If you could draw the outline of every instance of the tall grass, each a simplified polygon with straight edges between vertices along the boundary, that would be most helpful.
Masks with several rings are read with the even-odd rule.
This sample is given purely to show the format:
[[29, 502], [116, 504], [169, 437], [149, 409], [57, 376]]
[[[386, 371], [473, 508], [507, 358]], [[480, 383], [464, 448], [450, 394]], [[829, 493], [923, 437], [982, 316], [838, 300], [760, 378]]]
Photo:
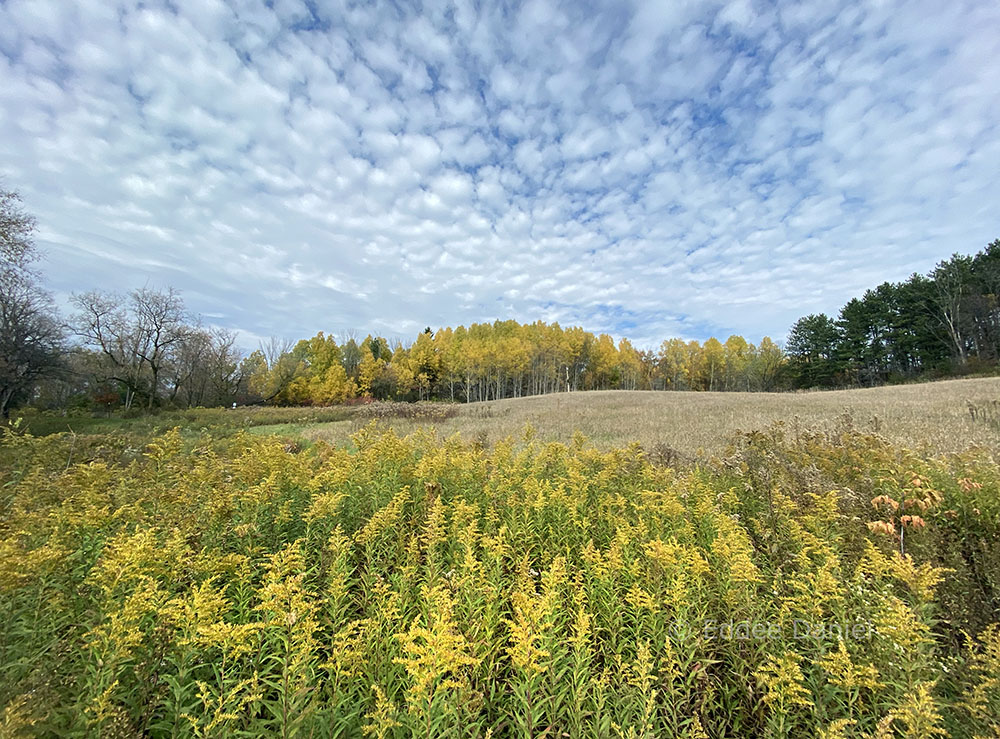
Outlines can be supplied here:
[[[637, 445], [602, 453], [578, 436], [567, 444], [538, 442], [531, 431], [489, 447], [421, 432], [403, 439], [372, 424], [358, 431], [344, 449], [318, 444], [303, 452], [273, 437], [160, 434], [140, 448], [55, 436], [42, 439], [7, 432], [0, 447], [0, 729], [5, 736], [488, 736], [661, 737], [782, 736], [871, 737], [996, 736], [1000, 727], [1000, 467], [982, 451], [934, 460], [849, 428], [826, 434], [772, 429], [740, 437], [727, 454], [683, 473], [651, 462]], [[898, 553], [898, 516], [870, 503], [881, 495], [916, 498], [914, 481], [937, 495]]]
[[[413, 418], [383, 416], [402, 434], [432, 423], [444, 435], [459, 433], [468, 441], [495, 441], [518, 433], [529, 422], [542, 438], [570, 444], [575, 430], [583, 431], [597, 448], [608, 449], [639, 441], [649, 450], [659, 447], [682, 459], [722, 453], [728, 440], [737, 432], [763, 428], [778, 420], [805, 429], [823, 426], [835, 430], [841, 416], [849, 415], [857, 426], [877, 431], [897, 444], [939, 453], [961, 451], [972, 445], [1000, 446], [1000, 413], [997, 409], [1000, 392], [1000, 378], [982, 378], [853, 390], [789, 393], [606, 391], [575, 392], [455, 406], [439, 417], [417, 412]], [[343, 444], [357, 427], [349, 423], [333, 423], [294, 430], [303, 437]]]
[[224, 407], [150, 411], [137, 410], [126, 413], [117, 410], [114, 414], [71, 413], [25, 409], [21, 415], [21, 425], [36, 436], [65, 432], [81, 434], [94, 434], [116, 432], [146, 434], [165, 431], [174, 427], [193, 429], [209, 428], [218, 433], [256, 427], [283, 424], [309, 424], [339, 422], [353, 418], [359, 409], [347, 406], [305, 407], [243, 406], [233, 409]]

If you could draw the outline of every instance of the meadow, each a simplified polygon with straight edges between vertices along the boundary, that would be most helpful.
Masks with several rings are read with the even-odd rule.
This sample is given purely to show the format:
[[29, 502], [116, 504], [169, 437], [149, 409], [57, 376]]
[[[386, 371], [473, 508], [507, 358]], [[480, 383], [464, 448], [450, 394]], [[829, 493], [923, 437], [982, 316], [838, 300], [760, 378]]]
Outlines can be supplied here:
[[994, 446], [1000, 441], [1000, 378], [978, 378], [865, 389], [787, 393], [596, 391], [555, 394], [454, 406], [445, 414], [441, 404], [415, 404], [427, 410], [393, 417], [391, 409], [404, 404], [388, 404], [384, 418], [357, 408], [351, 417], [320, 423], [273, 424], [256, 426], [254, 432], [288, 434], [304, 439], [343, 443], [374, 415], [404, 435], [431, 424], [442, 437], [458, 433], [465, 441], [494, 442], [519, 434], [526, 424], [532, 424], [541, 439], [569, 443], [579, 430], [597, 447], [605, 450], [639, 441], [645, 449], [688, 461], [724, 451], [734, 434], [764, 428], [778, 421], [794, 428], [834, 430], [845, 423], [871, 430], [898, 444], [932, 453], [962, 451], [971, 445]]
[[1000, 735], [1000, 472], [996, 456], [995, 381], [969, 381], [878, 390], [718, 399], [708, 394], [582, 394], [462, 407], [358, 410], [332, 421], [334, 410], [215, 411], [40, 436], [5, 428], [0, 444], [0, 736], [745, 737], [995, 737]]

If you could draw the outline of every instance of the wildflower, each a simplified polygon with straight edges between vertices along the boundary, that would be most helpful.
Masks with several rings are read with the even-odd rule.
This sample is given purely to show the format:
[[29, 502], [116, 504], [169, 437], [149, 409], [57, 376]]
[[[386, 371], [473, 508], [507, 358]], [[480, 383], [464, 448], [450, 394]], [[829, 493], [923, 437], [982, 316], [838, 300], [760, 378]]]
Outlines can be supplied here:
[[410, 490], [408, 486], [402, 488], [385, 507], [375, 513], [360, 531], [355, 536], [356, 541], [363, 546], [368, 546], [378, 539], [383, 532], [395, 526], [400, 522], [404, 507], [409, 500]]
[[65, 561], [70, 552], [50, 541], [37, 548], [27, 548], [19, 541], [20, 537], [12, 537], [0, 542], [0, 593], [7, 593], [55, 570]]
[[877, 679], [878, 671], [873, 665], [858, 665], [853, 662], [843, 640], [839, 638], [837, 650], [828, 654], [819, 660], [818, 664], [827, 672], [829, 682], [849, 691], [861, 688], [875, 690], [882, 686]]
[[786, 651], [779, 657], [769, 656], [764, 664], [756, 673], [758, 680], [765, 689], [764, 702], [780, 714], [793, 707], [813, 707], [809, 692], [804, 686], [804, 677], [800, 668], [801, 657], [793, 651]]
[[930, 643], [931, 639], [929, 626], [918, 618], [917, 614], [904, 602], [898, 598], [891, 596], [886, 598], [880, 609], [876, 612], [873, 625], [875, 633], [887, 640], [904, 653], [914, 655], [919, 654], [922, 646]]
[[337, 684], [342, 680], [356, 676], [363, 662], [365, 630], [368, 624], [368, 620], [354, 620], [338, 631], [332, 637], [330, 647], [330, 658], [319, 666], [329, 672]]
[[31, 694], [21, 694], [9, 701], [0, 714], [0, 736], [9, 737], [30, 736], [33, 732], [29, 731], [41, 720], [34, 713], [32, 704], [33, 700]]
[[1000, 735], [1000, 623], [995, 623], [986, 628], [976, 641], [969, 644], [966, 657], [973, 678], [971, 689], [960, 702], [962, 708], [976, 720], [991, 728], [995, 734]]
[[430, 505], [424, 530], [421, 535], [420, 540], [425, 553], [428, 565], [433, 567], [438, 561], [438, 551], [441, 545], [446, 541], [445, 526], [445, 508], [440, 497], [434, 497]]
[[693, 718], [689, 728], [687, 736], [691, 739], [709, 739], [709, 736], [705, 730], [701, 722], [700, 717], [696, 714]]
[[230, 657], [238, 657], [251, 651], [251, 637], [259, 631], [261, 623], [235, 624], [226, 622], [225, 616], [231, 609], [231, 604], [216, 583], [216, 578], [210, 578], [193, 588], [188, 598], [171, 600], [162, 613], [171, 616], [178, 624], [182, 634], [178, 641], [181, 646], [193, 646], [199, 649], [218, 648]]
[[572, 628], [572, 634], [570, 641], [576, 649], [586, 649], [592, 632], [592, 619], [590, 615], [586, 610], [584, 604], [580, 604], [576, 612]]
[[549, 651], [540, 647], [543, 634], [547, 629], [548, 603], [545, 599], [517, 591], [512, 597], [513, 619], [505, 619], [504, 623], [508, 626], [510, 633], [509, 644], [506, 651], [515, 667], [530, 674], [542, 673], [546, 667], [546, 660], [551, 656]]
[[373, 684], [371, 687], [375, 694], [375, 708], [367, 714], [370, 721], [361, 728], [366, 736], [373, 736], [377, 739], [383, 739], [391, 734], [393, 729], [402, 726], [395, 718], [396, 712], [395, 704], [387, 698], [385, 694], [379, 686]]
[[181, 716], [187, 720], [196, 737], [213, 737], [224, 733], [223, 728], [227, 724], [236, 722], [247, 705], [260, 700], [261, 694], [258, 675], [255, 671], [251, 677], [243, 679], [226, 688], [218, 694], [214, 693], [208, 684], [202, 681], [197, 681], [201, 711], [197, 716], [186, 712]]
[[818, 739], [848, 739], [847, 729], [857, 723], [854, 719], [837, 719], [824, 728], [821, 728], [818, 733]]
[[935, 587], [943, 578], [947, 570], [927, 563], [916, 565], [910, 555], [901, 555], [896, 551], [888, 560], [888, 571], [906, 585], [921, 602], [930, 602], [934, 596]]
[[636, 610], [646, 610], [654, 613], [657, 609], [656, 603], [650, 594], [643, 589], [638, 584], [633, 584], [627, 593], [624, 600]]
[[719, 570], [729, 582], [747, 584], [754, 584], [762, 581], [758, 569], [751, 559], [750, 554], [752, 547], [745, 532], [740, 528], [727, 519], [719, 519], [720, 529], [718, 534], [711, 543], [711, 549], [713, 556], [717, 559]]
[[902, 704], [890, 713], [890, 725], [898, 722], [904, 726], [905, 736], [923, 739], [930, 739], [935, 736], [949, 736], [941, 725], [942, 717], [931, 692], [935, 683], [921, 682], [912, 690], [907, 692]]
[[331, 493], [323, 493], [314, 497], [309, 508], [304, 516], [305, 520], [310, 523], [322, 518], [336, 516], [342, 501], [347, 497], [345, 492], [333, 492]]
[[479, 664], [479, 660], [470, 654], [470, 645], [453, 620], [451, 599], [443, 585], [429, 590], [425, 585], [422, 596], [431, 606], [425, 625], [421, 625], [421, 617], [415, 617], [407, 631], [395, 636], [403, 645], [405, 657], [397, 658], [393, 661], [404, 666], [412, 682], [408, 694], [411, 707], [422, 706], [433, 699], [437, 691], [447, 688], [459, 688], [465, 686], [465, 669]]

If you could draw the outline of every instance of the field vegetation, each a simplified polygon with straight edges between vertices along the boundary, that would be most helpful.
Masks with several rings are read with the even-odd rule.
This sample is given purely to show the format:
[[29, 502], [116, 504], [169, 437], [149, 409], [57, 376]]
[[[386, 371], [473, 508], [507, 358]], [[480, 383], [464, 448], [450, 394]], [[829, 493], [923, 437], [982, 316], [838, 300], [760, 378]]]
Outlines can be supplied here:
[[639, 441], [648, 452], [668, 456], [667, 462], [689, 461], [723, 452], [733, 434], [783, 422], [793, 434], [796, 429], [822, 428], [833, 431], [849, 419], [853, 425], [874, 431], [896, 443], [934, 453], [963, 451], [970, 446], [995, 446], [1000, 440], [1000, 378], [982, 378], [852, 390], [793, 393], [680, 393], [601, 391], [559, 394], [468, 405], [398, 404], [375, 404], [334, 422], [291, 426], [276, 424], [256, 427], [254, 432], [290, 435], [303, 439], [342, 443], [374, 416], [404, 434], [432, 424], [443, 437], [458, 433], [467, 441], [494, 442], [519, 433], [525, 424], [531, 424], [543, 439], [570, 443], [576, 430], [583, 432], [597, 448], [608, 449]]
[[77, 412], [47, 411], [24, 409], [13, 422], [36, 437], [63, 432], [74, 434], [97, 434], [112, 433], [132, 435], [140, 438], [177, 427], [187, 434], [196, 433], [202, 429], [211, 429], [214, 434], [228, 434], [238, 430], [262, 427], [287, 429], [309, 427], [319, 424], [340, 422], [356, 418], [354, 409], [348, 406], [304, 407], [244, 406], [235, 409], [222, 407], [210, 408], [196, 408], [146, 413], [141, 411], [125, 414], [81, 411]]
[[348, 443], [351, 435], [374, 419], [404, 435], [432, 426], [442, 438], [458, 433], [468, 442], [492, 443], [517, 434], [529, 423], [543, 440], [569, 443], [578, 429], [598, 448], [608, 449], [639, 441], [645, 449], [687, 460], [723, 452], [732, 434], [783, 422], [791, 429], [823, 427], [830, 431], [849, 418], [853, 424], [879, 433], [894, 442], [933, 453], [962, 451], [970, 446], [992, 446], [1000, 440], [1000, 378], [978, 378], [852, 390], [788, 393], [683, 393], [600, 391], [569, 393], [471, 404], [378, 402], [349, 405], [304, 407], [240, 406], [236, 409], [203, 408], [147, 413], [64, 412], [26, 409], [19, 414], [21, 428], [36, 436], [62, 432], [79, 434], [112, 433], [143, 437], [177, 427], [187, 436], [208, 428], [215, 436], [245, 429], [262, 435], [277, 434], [307, 444], [320, 440], [336, 445]]
[[[475, 426], [450, 434], [464, 419], [447, 406], [412, 419], [369, 408], [340, 423], [356, 427], [341, 443], [301, 442], [309, 422], [286, 417], [298, 438], [252, 433], [236, 411], [219, 411], [215, 425], [197, 415], [177, 430], [135, 425], [108, 433], [60, 433], [42, 437], [7, 429], [0, 445], [0, 722], [4, 736], [286, 736], [873, 737], [998, 736], [1000, 722], [1000, 468], [989, 445], [945, 453], [903, 445], [886, 412], [877, 431], [861, 414], [811, 429], [807, 418], [734, 435], [711, 455], [669, 459], [650, 445], [592, 444], [579, 432], [560, 442], [528, 424], [504, 440], [498, 425], [483, 439]], [[978, 419], [963, 405], [968, 422], [990, 430], [990, 407], [983, 398]], [[513, 412], [481, 419], [488, 423], [520, 423]], [[423, 427], [403, 437], [388, 427], [405, 423]], [[826, 393], [783, 397], [807, 405]], [[617, 435], [638, 412], [626, 407]]]

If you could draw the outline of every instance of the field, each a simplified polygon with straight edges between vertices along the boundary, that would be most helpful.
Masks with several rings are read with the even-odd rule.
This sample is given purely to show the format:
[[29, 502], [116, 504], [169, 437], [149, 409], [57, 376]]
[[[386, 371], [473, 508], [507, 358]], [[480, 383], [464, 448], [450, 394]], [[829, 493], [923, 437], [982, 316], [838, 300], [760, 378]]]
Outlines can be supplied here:
[[[960, 451], [971, 445], [996, 446], [1000, 440], [1000, 378], [985, 378], [856, 390], [797, 393], [685, 393], [602, 391], [541, 396], [457, 406], [450, 417], [390, 418], [390, 424], [403, 435], [431, 423], [442, 438], [458, 432], [467, 441], [496, 442], [508, 436], [517, 436], [527, 423], [536, 429], [540, 439], [569, 443], [577, 430], [583, 433], [596, 447], [607, 449], [637, 441], [647, 449], [673, 450], [684, 458], [721, 453], [734, 433], [764, 428], [779, 420], [791, 428], [835, 428], [849, 421], [856, 427], [872, 430], [901, 445], [936, 452]], [[326, 423], [258, 426], [255, 432], [292, 434], [306, 439], [342, 443], [367, 420], [362, 416]]]
[[1000, 737], [1000, 467], [997, 462], [996, 380], [969, 380], [880, 390], [788, 395], [577, 394], [462, 407], [303, 410], [196, 411], [38, 437], [7, 429], [0, 448], [0, 736], [747, 737]]
[[978, 378], [866, 389], [793, 393], [736, 393], [599, 391], [539, 396], [465, 405], [432, 403], [318, 407], [252, 407], [182, 410], [129, 418], [32, 412], [25, 416], [23, 426], [36, 436], [65, 432], [88, 435], [115, 433], [145, 436], [179, 426], [186, 435], [206, 428], [219, 435], [243, 429], [264, 435], [275, 434], [306, 442], [349, 443], [350, 436], [374, 418], [403, 435], [431, 426], [442, 439], [457, 433], [466, 441], [490, 444], [521, 433], [529, 423], [542, 440], [569, 443], [578, 430], [596, 447], [605, 450], [638, 441], [648, 450], [659, 449], [685, 461], [723, 452], [735, 433], [764, 428], [779, 420], [791, 429], [835, 429], [846, 423], [878, 433], [892, 442], [931, 453], [955, 452], [974, 446], [992, 447], [1000, 443], [1000, 378]]

